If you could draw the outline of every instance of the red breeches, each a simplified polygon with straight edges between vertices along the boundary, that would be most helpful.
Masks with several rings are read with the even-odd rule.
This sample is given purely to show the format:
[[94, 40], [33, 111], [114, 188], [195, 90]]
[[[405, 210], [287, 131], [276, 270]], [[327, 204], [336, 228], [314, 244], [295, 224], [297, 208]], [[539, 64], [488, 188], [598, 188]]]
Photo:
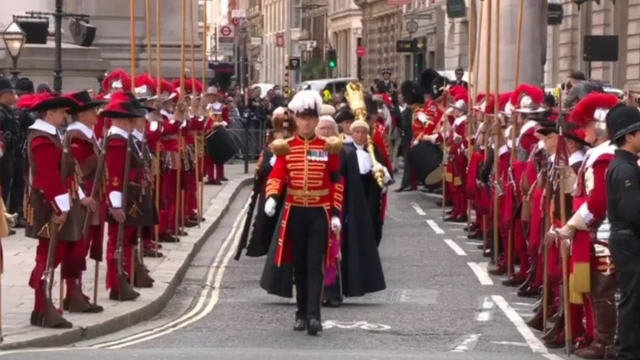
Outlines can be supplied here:
[[[111, 289], [115, 291], [119, 291], [118, 282], [118, 272], [116, 252], [117, 248], [118, 227], [118, 223], [108, 223], [107, 255], [106, 253], [107, 268], [106, 283], [106, 288]], [[125, 226], [124, 230], [122, 259], [123, 271], [127, 276], [131, 265], [132, 244], [136, 242], [137, 228], [130, 226]]]
[[162, 175], [161, 182], [160, 213], [159, 211], [160, 224], [166, 228], [166, 231], [173, 231], [175, 227], [175, 223], [177, 204], [176, 190], [177, 174], [177, 170], [165, 170]]
[[[54, 261], [54, 268], [62, 263], [61, 273], [63, 279], [79, 279], [83, 270], [85, 254], [85, 247], [83, 241], [70, 242], [58, 241]], [[45, 304], [45, 292], [42, 286], [42, 277], [46, 270], [48, 254], [49, 242], [49, 238], [39, 238], [36, 250], [35, 265], [32, 271], [29, 281], [29, 286], [35, 290], [35, 297], [34, 312], [43, 312]]]
[[197, 183], [196, 179], [195, 168], [190, 171], [182, 172], [182, 178], [185, 191], [183, 208], [184, 208], [183, 212], [186, 219], [197, 215], [198, 207]]

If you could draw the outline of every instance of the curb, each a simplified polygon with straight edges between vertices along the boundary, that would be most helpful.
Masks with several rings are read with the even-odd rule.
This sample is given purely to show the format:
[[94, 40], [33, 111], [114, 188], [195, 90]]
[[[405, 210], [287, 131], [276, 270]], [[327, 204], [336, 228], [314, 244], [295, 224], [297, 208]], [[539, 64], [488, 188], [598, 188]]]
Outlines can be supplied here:
[[227, 213], [232, 203], [243, 189], [252, 183], [254, 177], [248, 177], [240, 181], [229, 197], [228, 201], [223, 206], [218, 217], [212, 222], [199, 239], [195, 243], [161, 295], [149, 303], [139, 308], [124, 314], [113, 317], [106, 321], [85, 327], [77, 327], [64, 331], [52, 329], [52, 334], [33, 339], [0, 344], [0, 350], [13, 350], [25, 348], [35, 348], [57, 347], [95, 338], [113, 333], [150, 319], [162, 311], [174, 295], [176, 289], [184, 278], [193, 260], [207, 240], [217, 228], [222, 219]]

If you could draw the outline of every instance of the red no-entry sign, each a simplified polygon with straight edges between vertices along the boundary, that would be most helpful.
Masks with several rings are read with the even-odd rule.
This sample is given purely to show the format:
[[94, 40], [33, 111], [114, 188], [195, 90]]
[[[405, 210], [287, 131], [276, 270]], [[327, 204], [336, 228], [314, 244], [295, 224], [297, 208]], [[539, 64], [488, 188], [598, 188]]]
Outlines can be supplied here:
[[356, 46], [356, 53], [357, 57], [364, 57], [366, 55], [367, 51], [366, 47], [362, 46], [358, 46], [357, 48]]

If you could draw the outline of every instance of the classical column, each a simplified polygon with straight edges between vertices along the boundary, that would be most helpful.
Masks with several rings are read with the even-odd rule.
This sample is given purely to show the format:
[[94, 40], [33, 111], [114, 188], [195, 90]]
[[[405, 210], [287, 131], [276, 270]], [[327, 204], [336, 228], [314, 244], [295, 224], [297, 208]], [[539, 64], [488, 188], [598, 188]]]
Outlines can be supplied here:
[[[479, 57], [475, 61], [474, 69], [479, 71], [478, 84], [480, 92], [484, 92], [486, 87], [487, 27], [489, 27], [487, 5], [488, 1], [492, 1], [492, 27], [490, 60], [491, 62], [490, 87], [494, 92], [496, 71], [495, 66], [495, 50], [498, 45], [500, 58], [499, 89], [500, 93], [514, 90], [518, 20], [520, 0], [501, 0], [499, 9], [496, 5], [496, 0], [483, 0], [485, 8], [483, 14], [482, 25], [483, 29], [479, 30], [479, 36], [481, 36]], [[543, 82], [543, 64], [546, 28], [545, 9], [547, 1], [533, 0], [524, 0], [524, 12], [520, 53], [519, 82], [537, 85]], [[496, 19], [500, 15], [500, 42], [496, 45]], [[480, 11], [481, 1], [475, 0], [478, 17]], [[545, 31], [541, 31], [540, 24], [543, 24]]]

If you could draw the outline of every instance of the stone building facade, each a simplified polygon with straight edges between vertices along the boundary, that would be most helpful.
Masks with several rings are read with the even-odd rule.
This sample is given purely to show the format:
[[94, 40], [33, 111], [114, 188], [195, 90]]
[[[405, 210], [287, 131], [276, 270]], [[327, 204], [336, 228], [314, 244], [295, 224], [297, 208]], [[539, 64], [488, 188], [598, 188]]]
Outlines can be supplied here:
[[355, 51], [356, 47], [362, 45], [362, 10], [356, 6], [352, 0], [330, 0], [328, 20], [330, 45], [336, 50], [337, 56], [337, 66], [333, 75], [337, 77], [346, 77], [357, 78], [361, 73], [361, 62], [356, 55]]

